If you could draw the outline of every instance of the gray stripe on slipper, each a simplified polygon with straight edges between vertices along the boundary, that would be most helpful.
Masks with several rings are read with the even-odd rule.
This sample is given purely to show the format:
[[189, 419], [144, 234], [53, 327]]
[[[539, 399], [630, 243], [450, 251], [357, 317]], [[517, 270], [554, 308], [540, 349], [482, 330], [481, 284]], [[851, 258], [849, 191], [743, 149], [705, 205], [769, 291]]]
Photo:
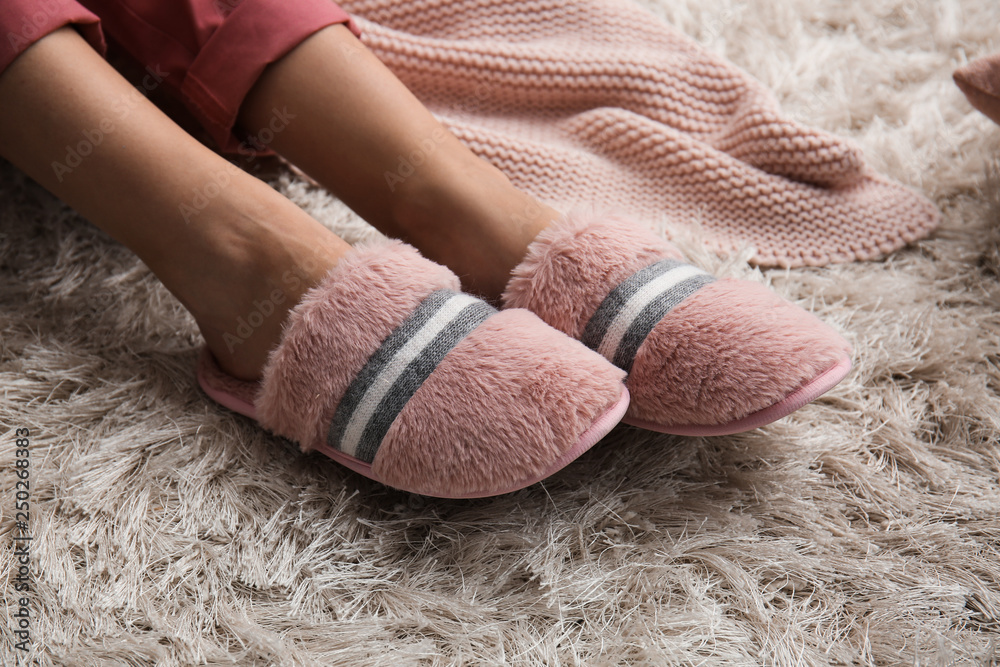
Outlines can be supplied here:
[[396, 417], [419, 387], [451, 349], [497, 310], [477, 298], [449, 290], [438, 290], [426, 298], [402, 324], [393, 331], [371, 357], [351, 384], [336, 411], [328, 432], [328, 444], [354, 457], [369, 463], [373, 461], [383, 438]]
[[483, 301], [466, 306], [406, 368], [383, 399], [366, 427], [357, 449], [357, 457], [369, 462], [373, 460], [380, 444], [396, 417], [409, 399], [433, 371], [450, 350], [497, 311]]
[[610, 292], [587, 323], [581, 340], [589, 347], [596, 350], [620, 368], [629, 372], [639, 347], [655, 326], [671, 309], [706, 284], [715, 281], [713, 277], [694, 266], [673, 259], [665, 259], [642, 269], [631, 276]]
[[349, 386], [336, 411], [328, 432], [327, 443], [339, 449], [339, 440], [347, 425], [348, 421], [368, 388], [385, 366], [413, 334], [426, 324], [426, 323], [455, 292], [442, 288], [432, 293], [422, 301], [409, 317], [391, 333], [371, 356], [362, 369]]
[[714, 281], [713, 277], [705, 274], [694, 276], [682, 281], [669, 290], [662, 292], [644, 307], [638, 316], [633, 320], [613, 356], [612, 362], [627, 372], [631, 371], [638, 349], [654, 328], [675, 306], [702, 287]]
[[595, 350], [599, 347], [616, 315], [643, 285], [672, 269], [684, 264], [675, 260], [666, 259], [641, 269], [620, 284], [607, 295], [588, 322], [580, 340], [590, 348]]

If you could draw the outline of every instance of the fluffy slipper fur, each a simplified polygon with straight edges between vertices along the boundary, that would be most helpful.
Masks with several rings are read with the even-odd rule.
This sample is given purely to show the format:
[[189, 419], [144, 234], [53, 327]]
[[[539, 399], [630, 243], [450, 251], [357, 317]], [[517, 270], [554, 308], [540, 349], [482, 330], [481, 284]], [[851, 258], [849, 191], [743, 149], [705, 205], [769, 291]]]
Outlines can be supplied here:
[[459, 280], [449, 270], [420, 256], [415, 249], [398, 241], [354, 249], [291, 312], [279, 346], [272, 352], [259, 383], [240, 382], [222, 372], [206, 349], [197, 372], [202, 388], [219, 403], [257, 420], [262, 426], [299, 444], [304, 451], [317, 450], [367, 476], [399, 489], [440, 497], [481, 497], [517, 490], [556, 472], [593, 445], [621, 419], [629, 402], [623, 372], [581, 344], [552, 329], [527, 310], [496, 311], [478, 299], [459, 293]]
[[850, 346], [832, 329], [807, 312], [756, 283], [734, 279], [716, 279], [686, 263], [676, 247], [629, 220], [613, 214], [573, 212], [550, 226], [533, 242], [524, 261], [515, 270], [503, 297], [504, 306], [530, 309], [554, 327], [586, 343], [629, 372], [627, 383], [632, 400], [624, 421], [654, 430], [684, 435], [719, 435], [751, 429], [787, 415], [836, 385], [850, 370]]

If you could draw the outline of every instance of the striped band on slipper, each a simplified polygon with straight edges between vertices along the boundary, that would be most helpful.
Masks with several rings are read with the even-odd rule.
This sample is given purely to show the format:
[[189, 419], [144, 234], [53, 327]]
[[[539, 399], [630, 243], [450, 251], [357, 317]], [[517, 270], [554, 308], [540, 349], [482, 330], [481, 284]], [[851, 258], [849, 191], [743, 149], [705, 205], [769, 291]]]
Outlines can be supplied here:
[[837, 332], [806, 311], [757, 282], [732, 278], [715, 278], [687, 263], [678, 248], [647, 228], [623, 216], [606, 212], [580, 210], [567, 214], [542, 231], [529, 247], [524, 260], [515, 268], [503, 296], [504, 308], [527, 308], [554, 327], [574, 337], [628, 373], [627, 381], [631, 402], [624, 421], [663, 432], [687, 435], [717, 435], [748, 430], [782, 417], [825, 392], [842, 379], [850, 369], [850, 347]]
[[635, 273], [610, 292], [587, 323], [580, 341], [627, 372], [631, 370], [637, 351], [656, 325], [671, 310], [702, 287], [712, 282], [715, 278], [694, 266], [672, 259], [664, 259]]
[[440, 289], [428, 296], [417, 308], [385, 341], [374, 353], [348, 388], [336, 411], [328, 432], [327, 443], [332, 447], [367, 463], [372, 462], [387, 431], [407, 402], [447, 354], [476, 328], [497, 311], [479, 299], [447, 289]]
[[225, 374], [206, 348], [199, 363], [199, 385], [217, 402], [258, 421], [263, 427], [298, 444], [303, 451], [317, 451], [367, 477], [399, 489], [438, 497], [461, 498], [490, 496], [523, 488], [555, 473], [600, 440], [623, 416], [630, 402], [623, 371], [589, 348], [548, 326], [527, 310], [497, 310], [482, 300], [460, 293], [460, 279], [445, 267], [424, 259], [414, 247], [395, 241], [353, 248], [289, 313], [279, 344], [273, 349], [259, 381], [244, 381]]

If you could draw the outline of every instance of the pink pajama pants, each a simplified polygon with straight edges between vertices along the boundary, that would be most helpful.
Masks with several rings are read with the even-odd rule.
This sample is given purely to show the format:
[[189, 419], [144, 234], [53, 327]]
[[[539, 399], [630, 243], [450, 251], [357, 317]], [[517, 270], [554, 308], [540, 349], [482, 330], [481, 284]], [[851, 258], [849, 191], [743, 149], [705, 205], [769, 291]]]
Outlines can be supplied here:
[[281, 58], [311, 34], [329, 25], [343, 23], [357, 36], [361, 33], [348, 14], [331, 0], [0, 0], [0, 74], [32, 43], [63, 26], [72, 25], [103, 56], [106, 52], [105, 36], [115, 41], [127, 54], [147, 68], [150, 77], [161, 79], [173, 90], [224, 151], [235, 152], [241, 141], [234, 127], [241, 103], [268, 64]]

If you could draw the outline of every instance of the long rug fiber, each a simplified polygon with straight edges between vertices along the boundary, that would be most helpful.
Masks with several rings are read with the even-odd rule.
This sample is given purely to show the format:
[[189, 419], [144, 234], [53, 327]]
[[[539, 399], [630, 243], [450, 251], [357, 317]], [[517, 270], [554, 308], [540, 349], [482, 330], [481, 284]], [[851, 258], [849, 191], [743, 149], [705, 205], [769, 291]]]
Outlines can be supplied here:
[[[721, 256], [706, 251], [705, 230], [690, 225], [669, 230], [695, 261], [716, 272], [764, 281], [838, 327], [855, 347], [855, 370], [829, 395], [780, 422], [747, 434], [721, 438], [675, 438], [622, 426], [562, 473], [522, 491], [490, 500], [440, 501], [389, 490], [316, 455], [307, 455], [205, 399], [193, 377], [200, 339], [193, 321], [141, 262], [8, 164], [0, 163], [0, 574], [6, 609], [0, 629], [0, 663], [54, 665], [992, 665], [1000, 661], [1000, 191], [995, 185], [1000, 129], [971, 109], [949, 77], [957, 65], [1000, 48], [1000, 6], [993, 0], [875, 0], [739, 2], [735, 0], [643, 0], [644, 7], [761, 79], [792, 118], [856, 140], [874, 168], [925, 193], [943, 210], [942, 226], [930, 237], [878, 261], [762, 272], [747, 263], [752, 247]], [[273, 185], [350, 242], [375, 234], [342, 204], [291, 170], [267, 173]], [[30, 458], [29, 543], [16, 515], [17, 458]], [[17, 649], [21, 598], [28, 601], [29, 652]], [[29, 456], [17, 455], [17, 429], [27, 429]], [[23, 577], [18, 549], [28, 552], [29, 574]]]

